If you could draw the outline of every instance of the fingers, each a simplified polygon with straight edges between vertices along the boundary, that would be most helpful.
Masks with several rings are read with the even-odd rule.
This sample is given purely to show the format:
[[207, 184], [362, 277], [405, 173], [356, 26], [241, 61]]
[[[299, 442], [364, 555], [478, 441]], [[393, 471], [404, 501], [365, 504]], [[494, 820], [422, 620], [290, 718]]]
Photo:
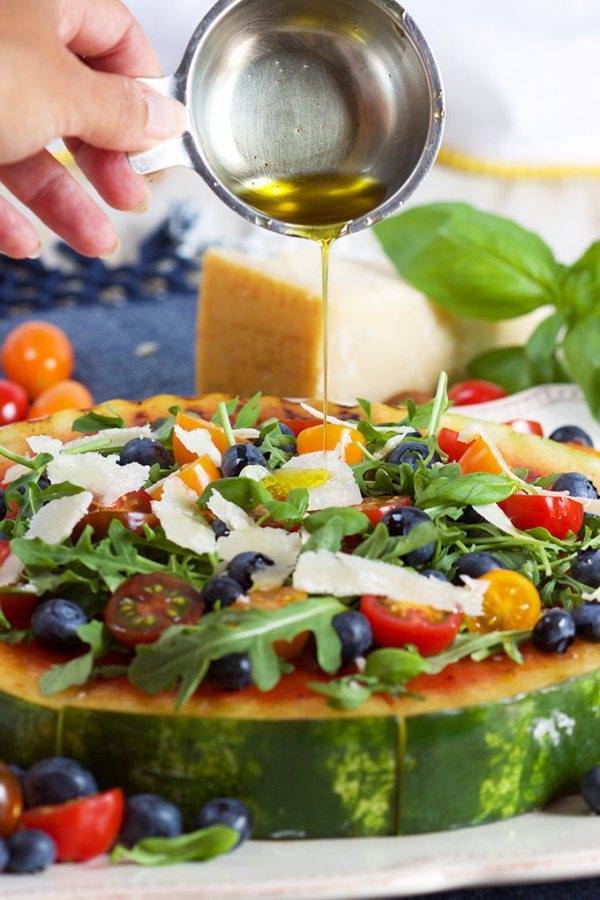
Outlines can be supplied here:
[[108, 256], [116, 250], [118, 244], [114, 228], [108, 217], [69, 173], [45, 150], [22, 162], [0, 167], [0, 179], [12, 194], [28, 207], [57, 234], [81, 254], [88, 256]]
[[96, 69], [136, 77], [149, 77], [162, 75], [160, 63], [147, 37], [129, 10], [121, 0], [62, 0], [60, 12], [60, 35], [65, 45], [76, 55], [85, 58], [86, 63]]
[[66, 143], [79, 168], [106, 202], [112, 207], [119, 210], [141, 212], [145, 211], [150, 204], [150, 192], [144, 178], [134, 173], [125, 154], [112, 151], [101, 150], [76, 140], [71, 140]]
[[8, 256], [19, 259], [37, 256], [41, 248], [38, 233], [34, 226], [4, 198], [0, 196], [0, 252]]

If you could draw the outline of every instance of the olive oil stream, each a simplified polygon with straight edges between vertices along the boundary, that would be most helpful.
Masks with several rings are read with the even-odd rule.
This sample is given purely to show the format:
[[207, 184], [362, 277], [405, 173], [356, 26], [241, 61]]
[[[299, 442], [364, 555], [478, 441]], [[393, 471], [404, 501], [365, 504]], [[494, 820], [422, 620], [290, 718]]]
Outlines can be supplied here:
[[339, 173], [325, 173], [301, 176], [291, 179], [262, 179], [242, 184], [237, 193], [244, 202], [271, 218], [295, 226], [292, 233], [296, 236], [319, 242], [321, 247], [322, 293], [322, 353], [324, 433], [323, 438], [324, 466], [326, 469], [328, 397], [328, 358], [329, 354], [328, 303], [329, 262], [332, 245], [345, 231], [351, 221], [369, 213], [382, 202], [387, 192], [386, 186], [380, 181], [363, 174]]

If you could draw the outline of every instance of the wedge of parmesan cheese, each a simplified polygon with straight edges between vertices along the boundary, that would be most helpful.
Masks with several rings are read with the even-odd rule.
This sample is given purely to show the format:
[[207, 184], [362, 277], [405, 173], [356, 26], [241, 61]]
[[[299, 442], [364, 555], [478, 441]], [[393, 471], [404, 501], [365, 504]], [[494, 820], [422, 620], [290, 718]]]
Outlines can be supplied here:
[[338, 552], [321, 551], [303, 553], [299, 558], [293, 578], [293, 587], [314, 594], [326, 594], [340, 597], [373, 594], [416, 605], [421, 605], [449, 611], [461, 608], [467, 615], [476, 616], [481, 615], [484, 595], [490, 583], [471, 580], [463, 588], [410, 571], [402, 567], [376, 560], [371, 560]]

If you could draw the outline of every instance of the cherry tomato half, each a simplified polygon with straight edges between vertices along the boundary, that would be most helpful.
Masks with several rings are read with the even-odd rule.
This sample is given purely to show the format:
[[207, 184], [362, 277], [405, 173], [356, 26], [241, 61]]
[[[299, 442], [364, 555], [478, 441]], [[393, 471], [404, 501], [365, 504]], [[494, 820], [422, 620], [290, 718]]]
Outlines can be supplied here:
[[[229, 446], [226, 435], [222, 428], [210, 422], [181, 411], [176, 414], [175, 424], [179, 426], [185, 431], [192, 432], [198, 429], [203, 429], [208, 431], [213, 442], [217, 448], [222, 454], [225, 453]], [[176, 462], [181, 465], [192, 462], [198, 458], [198, 455], [187, 449], [179, 437], [174, 432], [173, 437], [173, 452]]]
[[557, 496], [532, 495], [517, 493], [498, 504], [514, 525], [519, 529], [524, 531], [535, 528], [544, 528], [552, 535], [563, 540], [570, 532], [577, 534], [583, 525], [584, 511], [582, 504], [576, 500], [569, 497]]
[[128, 647], [133, 647], [140, 643], [151, 643], [157, 640], [164, 631], [173, 625], [190, 624], [197, 622], [204, 610], [204, 603], [198, 591], [186, 582], [174, 576], [157, 573], [137, 575], [123, 582], [110, 598], [104, 612], [105, 624], [118, 642]]
[[115, 842], [123, 821], [125, 802], [122, 790], [118, 788], [86, 797], [78, 798], [59, 805], [33, 808], [23, 811], [22, 822], [26, 828], [42, 830], [53, 838], [57, 847], [57, 860], [63, 862], [84, 862], [107, 852]]
[[301, 431], [297, 437], [297, 450], [298, 454], [321, 451], [325, 449], [331, 451], [336, 449], [341, 443], [343, 451], [343, 459], [350, 465], [360, 463], [364, 457], [358, 443], [366, 447], [366, 441], [363, 435], [355, 428], [327, 422], [326, 428], [324, 424], [314, 425]]
[[23, 420], [27, 417], [28, 403], [28, 395], [24, 388], [20, 385], [14, 382], [4, 379], [0, 379], [0, 426]]
[[377, 525], [385, 514], [395, 508], [412, 505], [412, 501], [409, 497], [399, 496], [381, 496], [379, 497], [372, 497], [364, 500], [359, 504], [351, 508], [364, 513], [369, 519], [373, 525]]
[[360, 610], [368, 619], [372, 628], [375, 641], [385, 647], [401, 647], [408, 644], [413, 644], [422, 655], [435, 655], [450, 645], [454, 639], [463, 620], [463, 611], [448, 612], [425, 606], [418, 606], [373, 595], [366, 595], [361, 598]]
[[30, 419], [45, 417], [66, 409], [85, 409], [93, 406], [94, 400], [88, 389], [82, 384], [73, 380], [63, 380], [52, 385], [39, 394], [30, 407], [29, 414]]
[[477, 579], [490, 583], [483, 600], [483, 613], [480, 617], [467, 618], [466, 623], [470, 632], [490, 633], [495, 631], [516, 630], [533, 628], [541, 615], [541, 601], [538, 591], [531, 581], [520, 573], [511, 570], [497, 569], [489, 572]]
[[442, 427], [439, 431], [437, 437], [438, 446], [442, 452], [448, 456], [449, 462], [457, 462], [470, 446], [472, 442], [464, 442], [459, 440], [459, 433], [449, 428]]
[[94, 533], [94, 539], [98, 540], [106, 536], [112, 521], [119, 520], [129, 532], [143, 535], [145, 524], [154, 529], [158, 523], [158, 519], [152, 512], [150, 494], [143, 490], [126, 493], [110, 507], [92, 508], [77, 525], [73, 532], [73, 536], [76, 541], [87, 525], [91, 525]]
[[454, 384], [448, 391], [448, 399], [454, 402], [455, 406], [479, 404], [507, 397], [507, 393], [503, 388], [496, 384], [484, 380], [476, 379], [471, 379]]
[[8, 838], [17, 830], [23, 809], [23, 797], [20, 783], [18, 778], [8, 766], [0, 762], [0, 838]]
[[[252, 591], [246, 596], [249, 603], [236, 601], [234, 607], [238, 609], [260, 609], [268, 612], [278, 610], [287, 606], [291, 603], [307, 599], [308, 594], [290, 587], [281, 587], [276, 589]], [[301, 653], [305, 646], [309, 637], [309, 631], [299, 632], [291, 641], [280, 640], [273, 642], [273, 648], [280, 657], [287, 661], [294, 659]]]
[[0, 590], [0, 610], [12, 627], [19, 630], [24, 630], [30, 628], [32, 614], [39, 602], [39, 598], [35, 593], [18, 590], [13, 591]]
[[1, 347], [2, 366], [7, 377], [21, 385], [31, 397], [35, 398], [48, 387], [69, 378], [73, 370], [74, 358], [72, 346], [66, 334], [58, 327], [48, 322], [34, 320], [23, 323], [12, 330], [5, 339]]
[[510, 426], [513, 430], [523, 434], [531, 434], [543, 437], [543, 429], [541, 423], [531, 420], [519, 418], [505, 422], [504, 424]]

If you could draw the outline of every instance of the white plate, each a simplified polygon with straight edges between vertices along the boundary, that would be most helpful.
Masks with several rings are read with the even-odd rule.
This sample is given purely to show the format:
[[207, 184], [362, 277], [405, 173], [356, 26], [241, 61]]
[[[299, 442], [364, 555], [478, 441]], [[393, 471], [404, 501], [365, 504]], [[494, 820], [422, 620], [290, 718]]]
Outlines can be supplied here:
[[[84, 865], [59, 865], [38, 876], [1, 877], [0, 900], [150, 900], [164, 898], [171, 900], [265, 900], [291, 898], [298, 900], [350, 900], [407, 896], [462, 887], [546, 881], [600, 875], [600, 818], [588, 814], [581, 798], [566, 798], [545, 810], [487, 826], [426, 835], [380, 838], [311, 841], [249, 842], [236, 852], [204, 864], [192, 864], [150, 869], [128, 865], [111, 866], [101, 859]], [[600, 429], [589, 413], [579, 389], [572, 385], [542, 386], [495, 402], [456, 410], [464, 414], [501, 421], [518, 417], [534, 418], [542, 423], [546, 434], [561, 424], [577, 424], [586, 429], [600, 446]]]

